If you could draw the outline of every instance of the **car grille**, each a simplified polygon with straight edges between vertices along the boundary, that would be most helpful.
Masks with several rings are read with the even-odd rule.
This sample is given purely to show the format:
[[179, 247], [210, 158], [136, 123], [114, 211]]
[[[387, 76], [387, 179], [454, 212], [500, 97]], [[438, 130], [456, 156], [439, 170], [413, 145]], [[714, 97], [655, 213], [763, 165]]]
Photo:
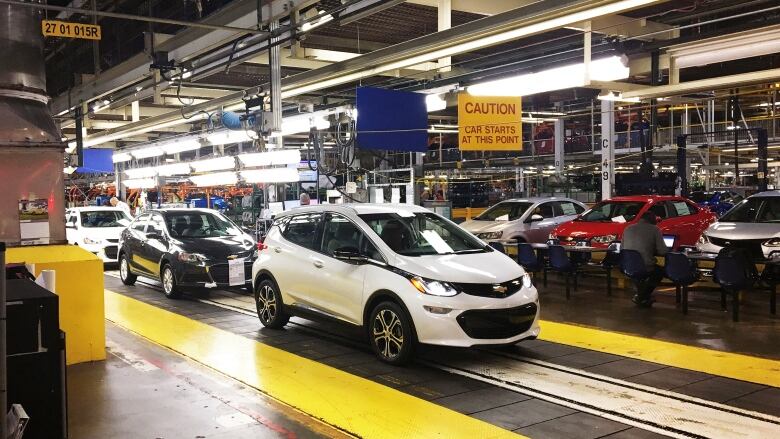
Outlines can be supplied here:
[[737, 248], [747, 250], [751, 257], [760, 259], [763, 258], [763, 251], [760, 245], [768, 239], [748, 240], [724, 239], [710, 236], [709, 239], [711, 243], [719, 247]]
[[118, 251], [118, 247], [116, 246], [107, 246], [104, 248], [104, 252], [107, 258], [112, 259], [116, 259], [117, 257]]
[[[224, 264], [217, 264], [209, 266], [209, 273], [214, 282], [221, 284], [229, 284], [229, 271], [228, 264], [226, 263]], [[252, 264], [251, 262], [245, 262], [245, 280], [251, 280]]]
[[209, 277], [205, 272], [195, 272], [191, 273], [185, 272], [182, 276], [181, 282], [187, 284], [192, 284], [209, 283], [212, 281]]
[[513, 337], [528, 331], [533, 323], [537, 312], [537, 306], [533, 302], [522, 306], [508, 309], [472, 310], [461, 313], [457, 318], [458, 323], [467, 335], [472, 338], [479, 339], [503, 339]]
[[506, 298], [518, 292], [522, 287], [522, 278], [518, 278], [513, 280], [502, 283], [494, 284], [457, 283], [453, 283], [457, 290], [466, 294], [475, 296], [495, 298]]

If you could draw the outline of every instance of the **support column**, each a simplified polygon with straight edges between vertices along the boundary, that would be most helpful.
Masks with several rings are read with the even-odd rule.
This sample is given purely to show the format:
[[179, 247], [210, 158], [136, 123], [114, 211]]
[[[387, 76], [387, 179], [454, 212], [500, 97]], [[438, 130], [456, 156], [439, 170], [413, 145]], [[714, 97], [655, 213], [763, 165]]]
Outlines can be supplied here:
[[584, 55], [584, 84], [589, 85], [591, 81], [591, 75], [590, 71], [591, 67], [591, 31], [592, 25], [591, 21], [586, 21], [585, 25], [583, 30], [584, 34], [583, 51]]
[[[452, 0], [438, 0], [437, 4], [438, 8], [438, 31], [446, 30], [451, 28], [452, 4]], [[446, 57], [438, 60], [438, 73], [442, 73], [451, 71], [451, 57]]]
[[601, 169], [602, 191], [602, 201], [612, 197], [614, 181], [614, 125], [615, 121], [614, 112], [614, 101], [601, 101]]
[[140, 121], [140, 102], [138, 101], [133, 101], [131, 104], [131, 112], [132, 122], [136, 122]]
[[564, 171], [565, 135], [564, 124], [564, 119], [556, 119], [554, 123], [554, 150], [555, 170], [557, 175], [562, 175]]

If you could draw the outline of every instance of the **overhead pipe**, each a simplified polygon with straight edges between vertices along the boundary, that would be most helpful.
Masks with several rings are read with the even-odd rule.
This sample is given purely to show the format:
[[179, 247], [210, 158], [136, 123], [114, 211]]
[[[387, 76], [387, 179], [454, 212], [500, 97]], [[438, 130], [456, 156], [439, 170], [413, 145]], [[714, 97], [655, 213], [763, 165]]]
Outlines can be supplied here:
[[[291, 76], [282, 85], [281, 98], [288, 98], [422, 63], [503, 43], [598, 17], [666, 1], [662, 0], [562, 0], [552, 7], [546, 2], [539, 2], [520, 8], [477, 20], [439, 32], [401, 43], [325, 67]], [[91, 146], [148, 132], [156, 129], [178, 125], [186, 122], [178, 110], [89, 136], [84, 145]], [[213, 111], [225, 106], [229, 110], [240, 108], [242, 97], [260, 93], [267, 87], [254, 87], [188, 107], [191, 113]]]

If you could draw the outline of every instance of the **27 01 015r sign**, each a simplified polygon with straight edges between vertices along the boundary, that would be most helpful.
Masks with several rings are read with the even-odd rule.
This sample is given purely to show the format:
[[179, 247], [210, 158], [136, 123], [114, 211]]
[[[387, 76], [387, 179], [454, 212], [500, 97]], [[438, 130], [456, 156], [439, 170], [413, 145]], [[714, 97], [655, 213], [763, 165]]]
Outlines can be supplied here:
[[93, 40], [101, 40], [101, 27], [98, 25], [50, 20], [42, 20], [42, 32], [44, 36], [51, 37], [58, 37], [73, 38]]

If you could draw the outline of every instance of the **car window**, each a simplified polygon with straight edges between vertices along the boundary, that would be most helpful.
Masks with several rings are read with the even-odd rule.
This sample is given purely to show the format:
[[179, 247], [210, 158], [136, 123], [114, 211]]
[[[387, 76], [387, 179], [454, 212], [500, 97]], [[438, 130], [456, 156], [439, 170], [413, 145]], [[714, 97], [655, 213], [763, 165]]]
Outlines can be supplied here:
[[556, 203], [556, 216], [562, 216], [577, 215], [583, 212], [585, 210], [581, 206], [572, 202], [564, 201]]
[[147, 214], [143, 214], [134, 220], [131, 226], [134, 230], [140, 231], [143, 232], [145, 228], [149, 215]]
[[674, 214], [671, 216], [685, 216], [692, 215], [698, 212], [698, 209], [692, 205], [684, 201], [669, 201], [667, 209]]
[[765, 198], [761, 197], [753, 197], [745, 200], [733, 208], [720, 219], [720, 222], [755, 222], [759, 210]]
[[757, 222], [762, 223], [776, 223], [780, 222], [780, 198], [776, 197], [766, 198], [759, 214]]
[[291, 218], [282, 232], [284, 238], [293, 243], [312, 250], [318, 250], [316, 241], [318, 229], [322, 218], [321, 214], [307, 214], [303, 215], [298, 215]]
[[442, 254], [473, 253], [488, 251], [483, 243], [457, 226], [433, 213], [422, 213], [401, 212], [397, 213], [364, 214], [360, 216], [379, 237], [392, 251], [405, 256], [418, 256]]
[[650, 208], [649, 211], [656, 215], [656, 217], [660, 220], [664, 219], [669, 218], [666, 203], [662, 202], [653, 204]]
[[644, 202], [622, 201], [606, 201], [598, 204], [577, 219], [577, 221], [592, 222], [612, 222], [623, 223], [632, 221], [646, 204]]
[[538, 205], [531, 213], [531, 216], [536, 215], [541, 215], [545, 219], [552, 218], [556, 216], [554, 209], [554, 203], [549, 202]]
[[383, 261], [382, 256], [366, 235], [354, 224], [345, 217], [338, 215], [329, 214], [323, 227], [321, 251], [329, 256], [333, 256], [336, 250], [350, 249], [358, 252], [363, 256], [376, 260]]
[[[92, 228], [107, 227], [125, 227], [130, 223], [130, 219], [123, 211], [103, 210], [96, 210], [94, 211], [82, 211], [80, 214], [82, 227]], [[77, 217], [73, 216], [71, 222], [75, 222]]]
[[162, 217], [158, 214], [153, 214], [149, 220], [146, 233], [155, 233], [160, 235], [164, 235], [164, 221]]
[[186, 238], [204, 238], [234, 236], [239, 236], [243, 234], [242, 230], [232, 222], [220, 214], [202, 211], [170, 211], [165, 214], [165, 224], [173, 237]]
[[515, 220], [521, 217], [527, 209], [533, 205], [532, 203], [507, 201], [496, 204], [476, 217], [475, 220], [488, 221], [510, 221]]

